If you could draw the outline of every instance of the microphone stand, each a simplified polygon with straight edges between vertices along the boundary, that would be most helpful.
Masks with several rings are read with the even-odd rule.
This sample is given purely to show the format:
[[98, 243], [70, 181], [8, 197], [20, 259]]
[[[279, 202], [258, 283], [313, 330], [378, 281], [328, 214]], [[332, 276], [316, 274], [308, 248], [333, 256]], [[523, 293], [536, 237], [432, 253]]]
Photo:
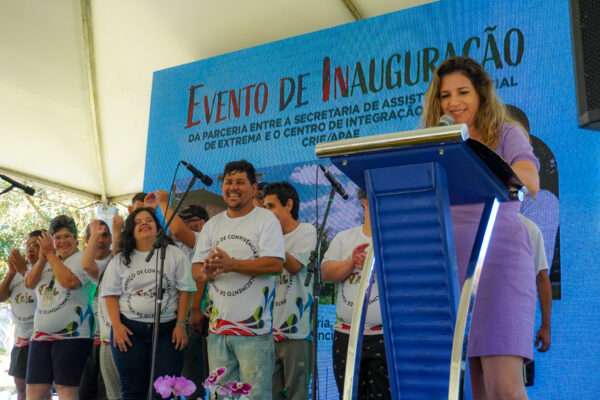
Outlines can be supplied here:
[[318, 256], [320, 253], [322, 240], [325, 230], [325, 226], [334, 196], [336, 192], [335, 188], [332, 186], [323, 220], [317, 234], [317, 243], [315, 248], [311, 253], [308, 266], [307, 276], [305, 282], [305, 286], [309, 286], [312, 275], [314, 274], [313, 289], [313, 301], [311, 309], [312, 314], [313, 340], [311, 350], [312, 390], [311, 395], [311, 400], [316, 400], [318, 381], [317, 354], [318, 324], [318, 307], [322, 283], [319, 264], [320, 261]]
[[166, 250], [169, 243], [167, 233], [168, 227], [187, 196], [191, 188], [194, 184], [196, 180], [195, 174], [190, 181], [182, 197], [173, 211], [171, 216], [165, 226], [161, 228], [157, 234], [157, 238], [153, 245], [153, 247], [145, 260], [148, 263], [153, 257], [155, 250], [160, 249], [160, 260], [159, 275], [155, 300], [154, 318], [154, 322], [152, 340], [152, 353], [150, 379], [147, 400], [152, 400], [154, 392], [154, 378], [156, 363], [159, 331], [160, 317], [164, 291], [162, 286], [164, 269], [164, 262], [166, 254]]

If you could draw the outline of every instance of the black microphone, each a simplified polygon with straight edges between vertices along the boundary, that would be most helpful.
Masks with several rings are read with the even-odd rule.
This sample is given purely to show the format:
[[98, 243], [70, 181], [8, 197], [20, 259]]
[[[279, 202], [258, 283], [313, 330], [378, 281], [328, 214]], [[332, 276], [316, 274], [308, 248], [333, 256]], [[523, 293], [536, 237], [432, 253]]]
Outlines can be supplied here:
[[330, 183], [331, 185], [341, 197], [345, 200], [347, 200], [349, 196], [346, 193], [341, 185], [327, 170], [324, 166], [319, 164], [319, 166]]
[[440, 117], [440, 118], [438, 126], [446, 126], [453, 125], [455, 122], [454, 118], [450, 115], [449, 114], [445, 114]]
[[4, 175], [0, 174], [0, 178], [11, 184], [13, 186], [23, 190], [28, 195], [32, 196], [35, 194], [35, 190], [31, 187], [27, 186], [15, 181], [12, 179]]
[[212, 184], [212, 178], [202, 173], [192, 165], [182, 160], [181, 163], [195, 176], [199, 179], [207, 186], [213, 185]]

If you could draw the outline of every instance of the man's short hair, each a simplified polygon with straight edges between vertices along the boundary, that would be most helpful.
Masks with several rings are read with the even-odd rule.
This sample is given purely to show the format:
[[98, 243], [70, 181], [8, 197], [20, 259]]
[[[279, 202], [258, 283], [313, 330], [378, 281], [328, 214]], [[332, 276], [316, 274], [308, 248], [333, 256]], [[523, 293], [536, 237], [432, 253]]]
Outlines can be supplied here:
[[135, 205], [136, 201], [139, 201], [143, 203], [147, 194], [148, 193], [140, 192], [138, 193], [137, 193], [133, 196], [131, 204], [134, 205]]
[[[90, 223], [86, 226], [85, 231], [85, 239], [89, 239], [91, 235], [90, 228], [91, 223]], [[101, 220], [99, 220], [102, 225], [105, 226], [106, 229], [109, 234], [111, 233], [110, 229], [108, 225], [105, 221]]]
[[178, 214], [180, 218], [184, 220], [184, 221], [193, 217], [197, 217], [206, 221], [210, 220], [207, 210], [203, 207], [199, 205], [188, 205], [181, 210]]
[[298, 220], [299, 202], [299, 197], [294, 187], [290, 183], [283, 181], [278, 182], [270, 183], [264, 187], [263, 192], [263, 199], [268, 195], [276, 195], [281, 204], [284, 206], [286, 205], [289, 199], [292, 199], [293, 205], [292, 203], [291, 215], [294, 220]]
[[47, 232], [46, 230], [42, 229], [38, 230], [35, 230], [29, 233], [28, 235], [28, 239], [32, 238], [33, 237], [41, 237], [43, 232]]
[[233, 161], [226, 164], [224, 170], [223, 175], [223, 179], [228, 175], [238, 172], [245, 172], [251, 184], [256, 184], [256, 172], [254, 166], [249, 162], [245, 160], [240, 160], [238, 161]]
[[362, 200], [367, 200], [367, 195], [365, 191], [359, 188], [357, 190], [357, 197], [360, 202], [362, 202]]
[[58, 231], [63, 228], [67, 228], [76, 238], [77, 234], [77, 228], [73, 218], [66, 215], [60, 215], [51, 220], [49, 228], [49, 232], [52, 236]]

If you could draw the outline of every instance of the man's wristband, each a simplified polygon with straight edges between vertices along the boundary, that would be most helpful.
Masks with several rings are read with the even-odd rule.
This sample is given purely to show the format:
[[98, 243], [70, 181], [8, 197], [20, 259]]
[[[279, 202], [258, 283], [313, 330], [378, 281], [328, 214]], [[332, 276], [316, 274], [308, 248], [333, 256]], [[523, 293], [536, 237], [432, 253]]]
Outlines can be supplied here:
[[179, 325], [185, 327], [187, 326], [187, 322], [181, 322], [177, 321], [176, 324], [177, 325]]

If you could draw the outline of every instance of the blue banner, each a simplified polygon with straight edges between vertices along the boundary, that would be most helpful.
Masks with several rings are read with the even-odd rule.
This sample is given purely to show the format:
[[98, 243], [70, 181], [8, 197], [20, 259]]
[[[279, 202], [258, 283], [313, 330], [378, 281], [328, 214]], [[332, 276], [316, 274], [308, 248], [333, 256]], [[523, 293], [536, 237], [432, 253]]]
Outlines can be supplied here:
[[[596, 399], [600, 390], [600, 359], [594, 355], [600, 353], [594, 330], [600, 320], [600, 281], [596, 267], [600, 264], [600, 211], [597, 200], [600, 196], [600, 133], [578, 129], [568, 1], [444, 0], [437, 2], [155, 72], [153, 81], [144, 187], [146, 191], [169, 188], [177, 161], [186, 160], [216, 180], [228, 161], [245, 158], [254, 164], [264, 181], [288, 180], [296, 187], [301, 197], [300, 220], [313, 222], [317, 214], [324, 211], [328, 188], [314, 189], [318, 176], [314, 148], [316, 143], [420, 128], [423, 98], [437, 64], [451, 55], [466, 55], [480, 62], [494, 79], [500, 98], [524, 112], [536, 154], [541, 162], [541, 189], [535, 200], [526, 200], [521, 211], [540, 226], [543, 234], [553, 288], [552, 347], [548, 353], [535, 353], [536, 370], [535, 385], [527, 390], [531, 398], [560, 398]], [[335, 200], [331, 210], [329, 237], [362, 221], [359, 202]], [[206, 189], [196, 184], [202, 202], [210, 202], [218, 211], [220, 191], [218, 184]], [[176, 181], [178, 191], [183, 191], [190, 177], [180, 172]], [[338, 176], [348, 193], [355, 193], [355, 186], [338, 171]], [[327, 386], [335, 392], [335, 383]]]

